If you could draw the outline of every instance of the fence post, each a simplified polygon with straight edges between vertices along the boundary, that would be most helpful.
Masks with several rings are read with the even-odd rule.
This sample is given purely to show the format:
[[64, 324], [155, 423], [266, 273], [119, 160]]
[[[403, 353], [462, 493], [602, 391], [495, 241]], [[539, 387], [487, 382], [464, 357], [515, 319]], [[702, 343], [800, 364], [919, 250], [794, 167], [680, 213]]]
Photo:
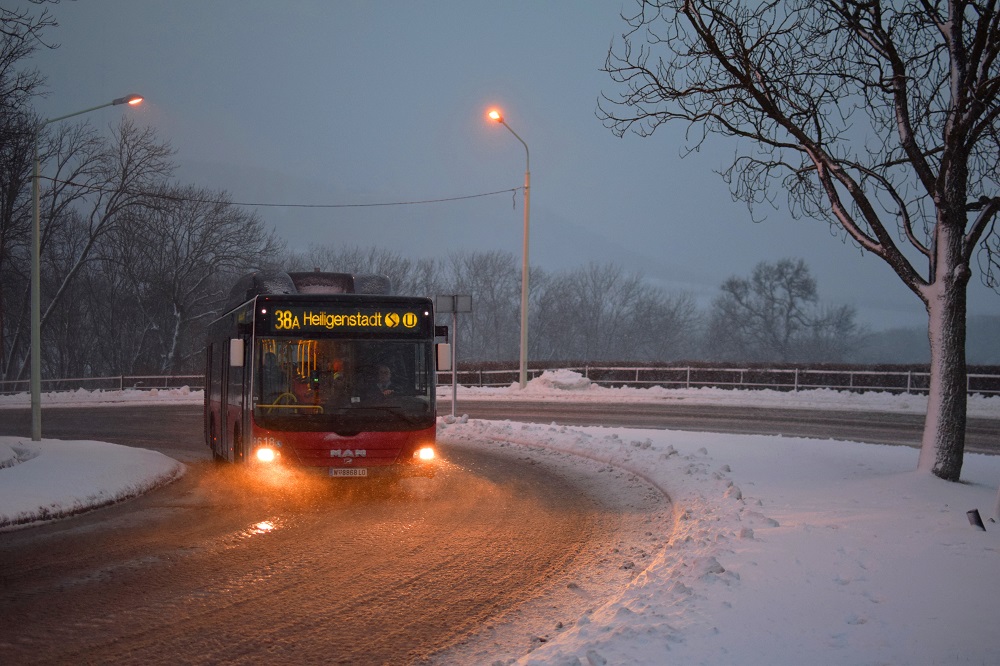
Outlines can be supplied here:
[[798, 392], [799, 388], [799, 369], [795, 367], [794, 374], [794, 387], [793, 392]]
[[686, 384], [685, 388], [690, 388], [691, 384], [691, 369], [689, 365], [686, 369]]
[[912, 381], [912, 370], [908, 370], [907, 373], [907, 386], [906, 393], [909, 394], [911, 393]]

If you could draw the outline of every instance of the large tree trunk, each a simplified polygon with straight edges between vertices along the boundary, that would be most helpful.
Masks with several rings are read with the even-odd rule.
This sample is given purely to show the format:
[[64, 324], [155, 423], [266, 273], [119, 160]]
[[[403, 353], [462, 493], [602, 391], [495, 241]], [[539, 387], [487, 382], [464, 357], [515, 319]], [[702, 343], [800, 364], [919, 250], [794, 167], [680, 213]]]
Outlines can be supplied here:
[[918, 462], [918, 471], [928, 471], [945, 480], [959, 481], [963, 462], [966, 421], [967, 396], [966, 331], [968, 266], [960, 259], [962, 233], [951, 226], [938, 223], [935, 280], [927, 292], [929, 296], [926, 301], [929, 318], [928, 330], [931, 357], [929, 398], [920, 454]]

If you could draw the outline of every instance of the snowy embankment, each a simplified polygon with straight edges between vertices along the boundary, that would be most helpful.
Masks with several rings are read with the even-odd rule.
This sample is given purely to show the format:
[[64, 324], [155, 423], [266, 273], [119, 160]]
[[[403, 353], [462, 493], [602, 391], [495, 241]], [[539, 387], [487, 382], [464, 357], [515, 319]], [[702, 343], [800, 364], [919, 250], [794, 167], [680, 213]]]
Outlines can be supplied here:
[[[961, 485], [916, 473], [916, 449], [830, 440], [594, 427], [582, 428], [461, 419], [439, 419], [439, 437], [445, 451], [449, 444], [489, 448], [515, 445], [587, 457], [646, 480], [671, 499], [674, 513], [661, 524], [649, 524], [649, 537], [660, 545], [635, 562], [630, 584], [591, 595], [604, 600], [579, 617], [545, 620], [517, 646], [475, 644], [477, 663], [606, 664], [630, 663], [727, 664], [1000, 664], [1000, 636], [994, 622], [1000, 611], [1000, 524], [989, 522], [1000, 482], [1000, 456], [967, 455]], [[600, 389], [574, 373], [554, 372], [533, 380], [526, 389], [460, 389], [461, 399], [591, 400], [595, 402], [678, 401], [805, 408], [923, 412], [927, 400], [919, 397], [810, 391], [790, 393], [649, 389]], [[0, 471], [0, 516], [11, 514], [11, 479], [24, 478], [22, 488], [54, 492], [79, 475], [80, 459], [64, 464], [61, 456], [78, 447], [100, 467], [138, 450], [119, 447], [112, 450], [71, 443], [32, 442], [0, 437], [0, 461], [5, 443], [32, 457]], [[89, 399], [124, 404], [139, 399], [199, 403], [201, 392], [160, 391], [158, 395], [89, 395]], [[969, 415], [1000, 419], [1000, 398], [972, 397]], [[45, 407], [89, 401], [87, 395], [45, 396]], [[108, 493], [96, 485], [62, 502], [70, 506]], [[112, 475], [133, 484], [152, 477], [137, 469]], [[966, 513], [977, 508], [987, 520], [985, 531], [971, 526]], [[162, 479], [160, 461], [148, 461]], [[451, 391], [442, 387], [442, 402]]]
[[0, 529], [70, 516], [137, 496], [175, 479], [184, 473], [184, 465], [158, 452], [97, 441], [67, 441], [47, 439], [37, 442], [24, 438], [0, 437]]
[[[31, 525], [42, 521], [65, 517], [135, 497], [184, 474], [184, 465], [158, 452], [95, 441], [67, 441], [47, 439], [35, 443], [28, 437], [0, 437], [0, 529]], [[203, 392], [181, 388], [168, 390], [78, 391], [42, 394], [42, 404], [45, 409], [63, 406], [149, 404], [201, 404]], [[30, 405], [28, 394], [0, 395], [0, 416], [3, 408], [24, 408]]]

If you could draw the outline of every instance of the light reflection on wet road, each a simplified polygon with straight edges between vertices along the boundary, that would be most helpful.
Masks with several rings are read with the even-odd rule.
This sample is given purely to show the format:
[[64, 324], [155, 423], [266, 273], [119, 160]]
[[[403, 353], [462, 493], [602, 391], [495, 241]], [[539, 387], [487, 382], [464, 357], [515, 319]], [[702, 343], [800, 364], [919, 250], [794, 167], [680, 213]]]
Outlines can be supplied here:
[[[6, 663], [403, 663], [419, 661], [475, 632], [557, 583], [576, 567], [589, 567], [615, 536], [623, 517], [582, 492], [581, 481], [529, 458], [459, 449], [446, 451], [436, 478], [405, 480], [392, 488], [286, 472], [259, 474], [207, 461], [201, 438], [190, 432], [191, 421], [157, 409], [143, 414], [144, 446], [178, 452], [187, 459], [189, 471], [180, 481], [136, 500], [50, 525], [0, 534], [0, 614], [9, 619], [0, 624], [0, 653]], [[86, 432], [74, 431], [72, 409], [56, 420], [48, 411], [46, 436], [122, 441], [138, 417], [121, 408], [97, 411], [102, 418], [87, 420]]]

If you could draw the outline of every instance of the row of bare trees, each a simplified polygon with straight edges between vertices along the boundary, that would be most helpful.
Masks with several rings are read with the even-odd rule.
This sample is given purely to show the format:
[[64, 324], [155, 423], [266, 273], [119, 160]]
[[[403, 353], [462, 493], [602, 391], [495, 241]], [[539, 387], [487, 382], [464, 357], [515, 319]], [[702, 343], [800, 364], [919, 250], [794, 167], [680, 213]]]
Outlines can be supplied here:
[[[201, 325], [217, 311], [236, 275], [251, 270], [281, 253], [283, 247], [256, 214], [230, 204], [226, 194], [171, 183], [172, 149], [149, 128], [141, 128], [124, 119], [108, 138], [82, 123], [39, 135], [40, 158], [44, 166], [40, 198], [42, 299], [41, 322], [43, 376], [75, 376], [177, 372], [200, 365]], [[15, 203], [0, 222], [6, 250], [0, 257], [0, 350], [0, 374], [8, 380], [26, 377], [29, 344], [30, 184], [22, 182], [21, 191], [10, 187]]]
[[0, 379], [22, 379], [27, 376], [30, 344], [30, 281], [33, 215], [32, 185], [35, 155], [41, 165], [39, 185], [42, 375], [52, 377], [176, 372], [200, 366], [203, 324], [217, 311], [235, 277], [281, 254], [283, 247], [256, 214], [232, 205], [225, 194], [173, 183], [173, 149], [152, 130], [125, 119], [108, 131], [100, 131], [86, 122], [49, 124], [37, 115], [31, 103], [43, 93], [44, 77], [25, 63], [36, 49], [50, 47], [43, 34], [56, 23], [41, 0], [34, 7], [0, 8]]
[[[529, 308], [529, 358], [538, 361], [608, 361], [657, 362], [697, 359], [725, 361], [814, 362], [844, 362], [860, 349], [866, 332], [857, 324], [852, 306], [826, 307], [820, 302], [816, 284], [803, 260], [784, 259], [774, 263], [761, 262], [749, 278], [732, 276], [721, 285], [720, 294], [705, 312], [688, 293], [670, 293], [618, 265], [590, 263], [572, 270], [555, 273], [532, 267]], [[293, 270], [324, 269], [360, 273], [377, 273], [389, 276], [399, 293], [420, 295], [467, 294], [473, 297], [473, 312], [458, 316], [458, 359], [468, 361], [508, 361], [518, 358], [520, 315], [520, 261], [514, 254], [494, 251], [452, 254], [441, 260], [411, 260], [385, 250], [315, 246], [307, 252], [289, 255], [286, 265]], [[449, 316], [438, 323], [450, 323]]]
[[[204, 327], [219, 311], [230, 286], [240, 274], [257, 269], [329, 270], [389, 275], [400, 294], [472, 294], [475, 311], [458, 319], [461, 360], [511, 360], [519, 354], [520, 272], [516, 256], [502, 252], [463, 253], [436, 260], [412, 260], [381, 249], [316, 247], [304, 253], [287, 253], [257, 214], [231, 204], [227, 194], [173, 183], [173, 149], [152, 130], [125, 119], [105, 132], [85, 122], [46, 125], [30, 106], [44, 82], [40, 75], [22, 66], [52, 22], [48, 14], [0, 9], [0, 292], [0, 379], [24, 379], [28, 373], [33, 160], [36, 148], [42, 166], [40, 216], [42, 374], [49, 377], [188, 372], [200, 370]], [[700, 312], [690, 294], [670, 294], [616, 265], [590, 264], [558, 274], [532, 269], [529, 351], [532, 360], [666, 361], [697, 357], [724, 360], [844, 360], [858, 334], [851, 309], [818, 313], [815, 285], [802, 261], [759, 266], [750, 280], [730, 278], [708, 314]]]

